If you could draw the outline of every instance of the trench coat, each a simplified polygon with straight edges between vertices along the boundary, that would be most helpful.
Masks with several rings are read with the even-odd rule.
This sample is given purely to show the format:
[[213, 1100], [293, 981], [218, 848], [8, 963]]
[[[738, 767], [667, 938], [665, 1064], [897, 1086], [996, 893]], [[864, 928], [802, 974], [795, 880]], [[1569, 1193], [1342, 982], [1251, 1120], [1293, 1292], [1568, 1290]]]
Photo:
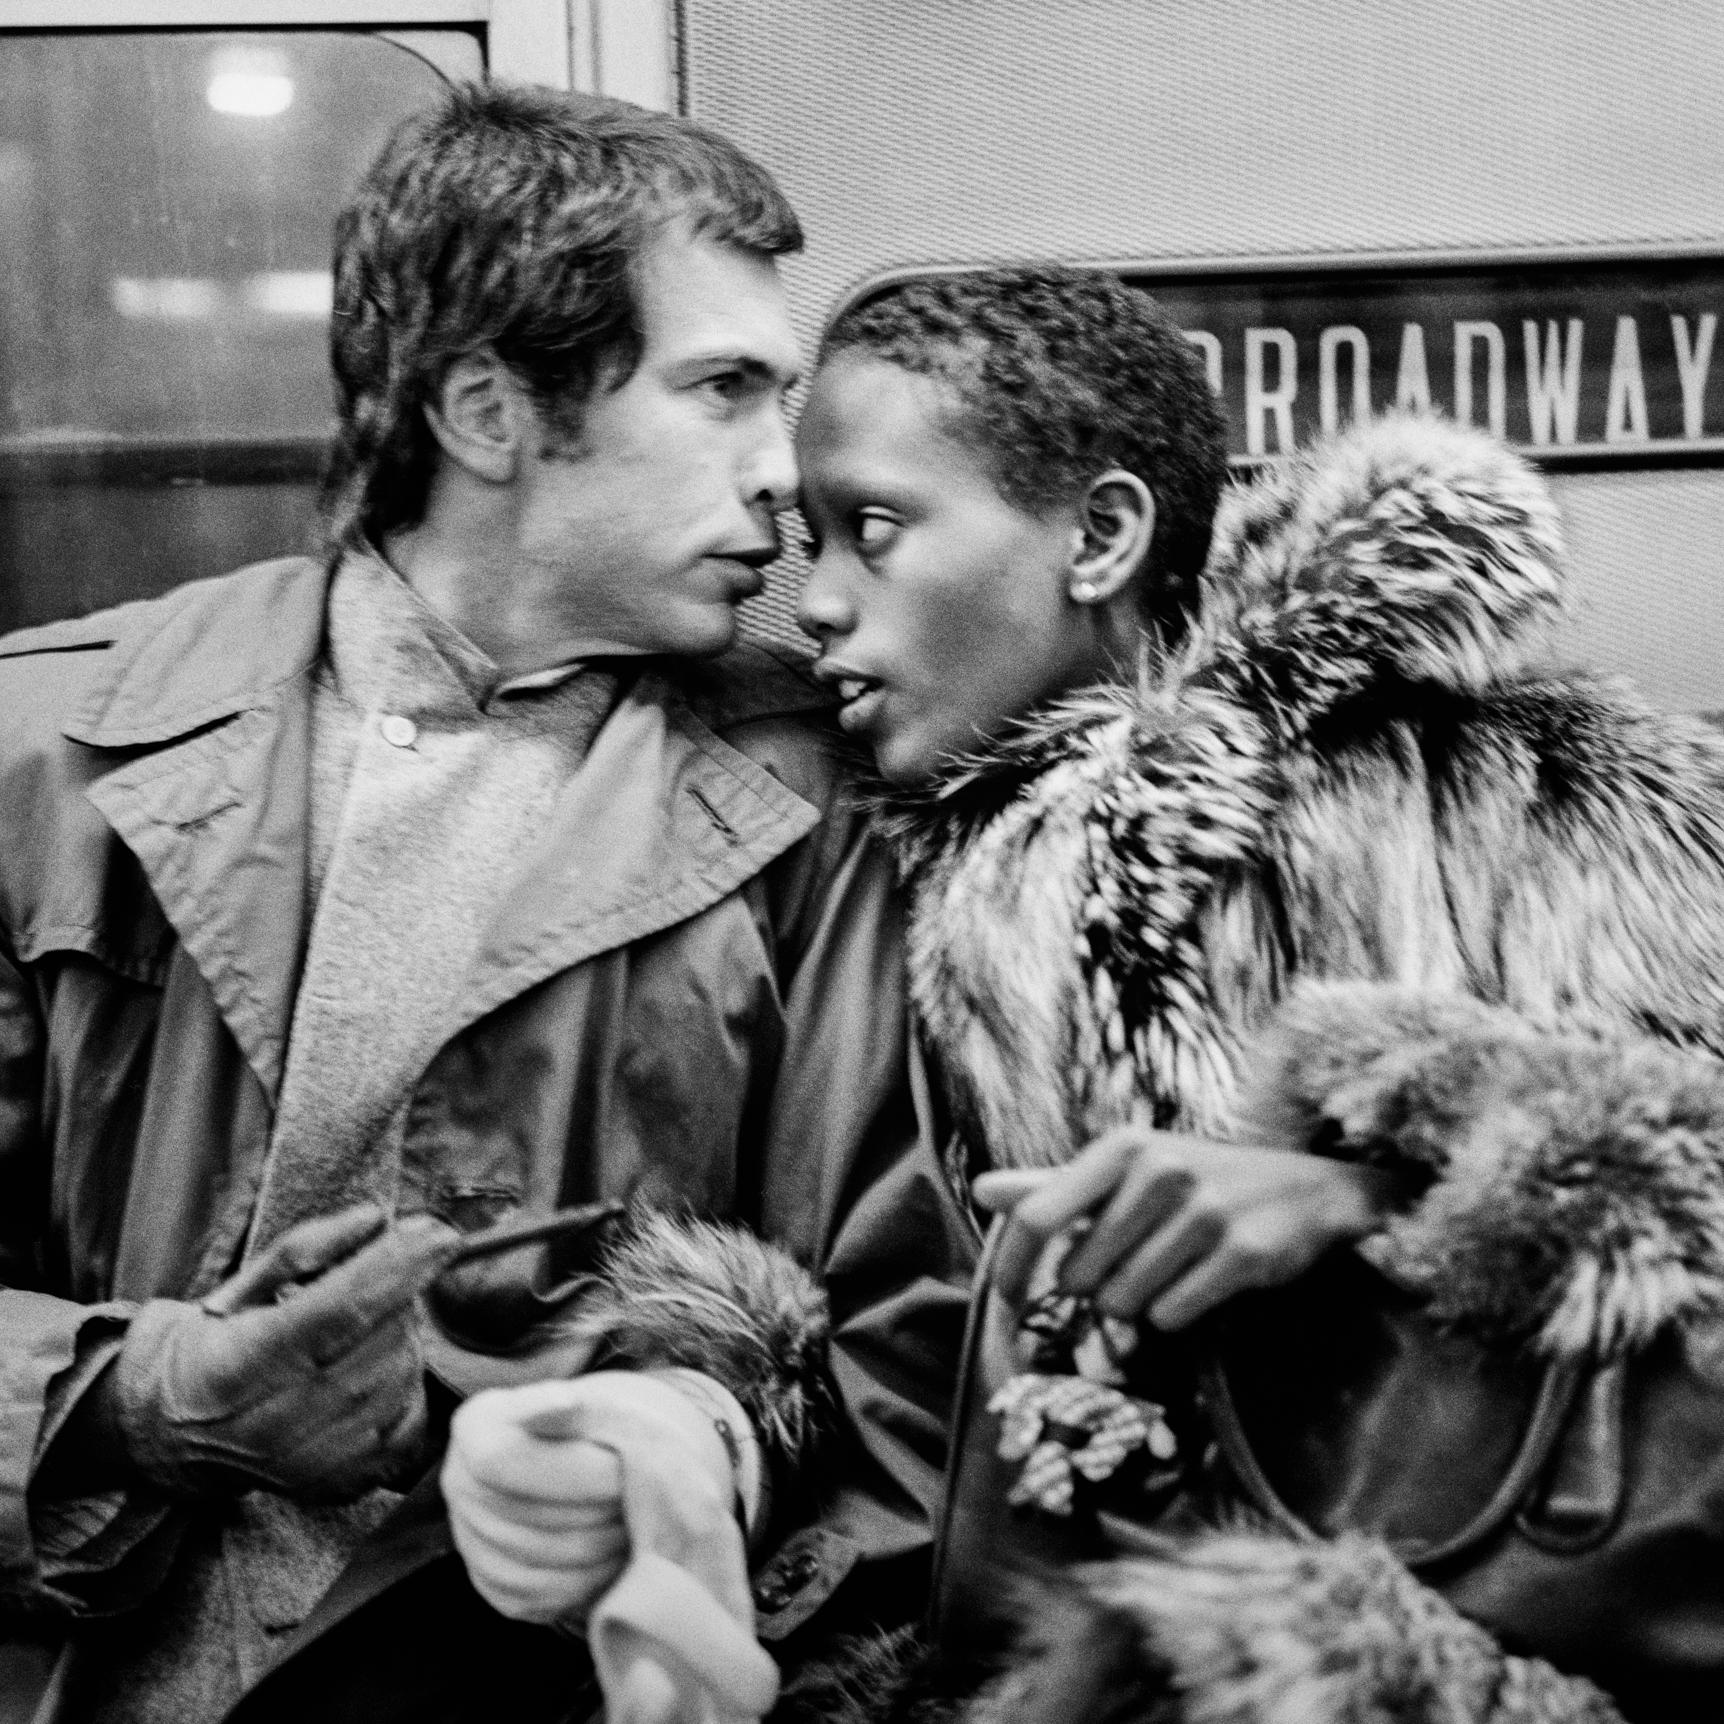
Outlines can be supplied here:
[[[899, 919], [888, 869], [842, 801], [811, 683], [757, 648], [703, 664], [634, 661], [613, 711], [556, 808], [545, 862], [512, 890], [491, 926], [471, 981], [466, 1022], [431, 1059], [409, 1100], [400, 1201], [474, 1227], [522, 1211], [612, 1196], [741, 1223], [782, 1246], [826, 1285], [841, 1429], [804, 1516], [763, 1553], [757, 1590], [764, 1639], [795, 1637], [846, 1597], [867, 1617], [887, 1599], [910, 1611], [938, 1479], [949, 1368], [973, 1237], [942, 1179], [906, 1021]], [[15, 1610], [70, 1619], [75, 1658], [89, 1618], [136, 1609], [163, 1585], [188, 1516], [183, 1506], [56, 1477], [50, 1499], [31, 1479], [54, 1428], [145, 1298], [196, 1298], [233, 1269], [257, 1192], [307, 931], [306, 846], [311, 676], [321, 653], [327, 573], [310, 559], [284, 559], [101, 614], [0, 640], [0, 1557], [0, 1599]], [[366, 1551], [295, 1638], [303, 1671], [320, 1637], [416, 1575], [473, 1612], [430, 1487], [379, 1549]], [[533, 1320], [556, 1300], [539, 1263], [515, 1257], [470, 1288], [463, 1327], [532, 1362]], [[483, 1630], [540, 1650], [552, 1637], [492, 1618]]]

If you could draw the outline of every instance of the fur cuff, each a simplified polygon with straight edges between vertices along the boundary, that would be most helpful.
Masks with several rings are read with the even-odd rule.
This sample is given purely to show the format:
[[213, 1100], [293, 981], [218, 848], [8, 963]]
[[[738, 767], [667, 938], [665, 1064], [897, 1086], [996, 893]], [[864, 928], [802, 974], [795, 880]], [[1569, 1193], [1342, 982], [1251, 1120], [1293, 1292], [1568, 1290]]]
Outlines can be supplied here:
[[914, 1626], [841, 1636], [820, 1646], [789, 1675], [768, 1724], [951, 1724], [956, 1704], [933, 1710], [918, 1696], [919, 1680], [930, 1665], [930, 1652]]
[[1326, 984], [1297, 994], [1270, 1031], [1244, 1128], [1262, 1139], [1412, 1172], [1426, 1189], [1368, 1248], [1379, 1268], [1429, 1298], [1434, 1315], [1495, 1339], [1527, 1341], [1549, 1355], [1607, 1357], [1643, 1345], [1671, 1321], [1724, 1311], [1724, 1064], [1652, 1040], [1541, 1029], [1515, 1014], [1461, 997], [1421, 995], [1371, 984]]
[[599, 1342], [598, 1363], [639, 1368], [682, 1366], [707, 1373], [734, 1394], [754, 1425], [776, 1488], [784, 1486], [804, 1466], [829, 1420], [832, 1403], [825, 1374], [828, 1321], [824, 1292], [787, 1254], [744, 1230], [653, 1213], [639, 1213], [605, 1252], [592, 1285], [573, 1314], [572, 1329]]
[[1169, 1548], [1160, 1557], [1137, 1557], [1089, 1567], [1036, 1606], [1037, 1633], [1030, 1660], [969, 1724], [1075, 1724], [1101, 1717], [1138, 1719], [1150, 1724], [1311, 1724], [1315, 1720], [1394, 1720], [1396, 1724], [1622, 1724], [1617, 1710], [1593, 1683], [1561, 1674], [1543, 1661], [1506, 1655], [1489, 1634], [1415, 1579], [1383, 1546], [1354, 1535], [1316, 1544], [1244, 1533], [1219, 1533]]

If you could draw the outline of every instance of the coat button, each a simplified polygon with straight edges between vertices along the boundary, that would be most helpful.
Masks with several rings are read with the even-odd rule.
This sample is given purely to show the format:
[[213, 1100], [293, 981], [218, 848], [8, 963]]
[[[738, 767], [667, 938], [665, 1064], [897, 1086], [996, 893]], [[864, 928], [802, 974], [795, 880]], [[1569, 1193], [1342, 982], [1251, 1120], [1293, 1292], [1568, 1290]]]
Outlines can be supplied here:
[[385, 741], [395, 747], [403, 749], [412, 747], [418, 734], [416, 724], [410, 719], [400, 714], [387, 714], [382, 717], [379, 724], [380, 733]]
[[759, 1608], [769, 1613], [780, 1610], [813, 1579], [820, 1566], [820, 1557], [814, 1549], [805, 1546], [783, 1553], [767, 1566], [757, 1581], [754, 1590], [755, 1601]]

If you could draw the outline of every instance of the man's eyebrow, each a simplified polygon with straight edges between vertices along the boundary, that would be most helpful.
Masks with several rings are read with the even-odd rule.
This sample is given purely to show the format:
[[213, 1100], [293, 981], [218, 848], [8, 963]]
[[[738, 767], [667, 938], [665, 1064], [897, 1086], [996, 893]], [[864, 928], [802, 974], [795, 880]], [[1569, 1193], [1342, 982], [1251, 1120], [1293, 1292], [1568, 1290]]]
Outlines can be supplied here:
[[741, 372], [750, 379], [771, 384], [778, 388], [789, 389], [802, 381], [798, 367], [780, 367], [754, 353], [731, 349], [715, 349], [705, 353], [690, 356], [674, 366], [674, 374], [679, 377], [692, 377], [702, 373], [733, 369]]

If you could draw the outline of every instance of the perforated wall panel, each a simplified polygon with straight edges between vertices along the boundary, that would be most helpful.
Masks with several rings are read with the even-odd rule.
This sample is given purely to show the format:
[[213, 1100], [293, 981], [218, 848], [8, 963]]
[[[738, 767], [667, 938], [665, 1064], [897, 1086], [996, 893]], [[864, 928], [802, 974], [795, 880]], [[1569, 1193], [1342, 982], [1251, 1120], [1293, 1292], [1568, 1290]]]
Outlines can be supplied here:
[[[811, 341], [835, 298], [878, 271], [922, 263], [1054, 258], [1079, 261], [1401, 251], [1501, 253], [1577, 247], [1724, 243], [1724, 7], [1711, 0], [1444, 0], [893, 0], [682, 0], [683, 83], [688, 110], [735, 135], [779, 175], [808, 224], [811, 246], [787, 271], [800, 328]], [[1574, 475], [1558, 481], [1576, 550], [1580, 607], [1567, 644], [1581, 657], [1635, 673], [1655, 699], [1672, 706], [1724, 706], [1723, 472]], [[756, 606], [757, 627], [789, 629], [792, 568]]]

